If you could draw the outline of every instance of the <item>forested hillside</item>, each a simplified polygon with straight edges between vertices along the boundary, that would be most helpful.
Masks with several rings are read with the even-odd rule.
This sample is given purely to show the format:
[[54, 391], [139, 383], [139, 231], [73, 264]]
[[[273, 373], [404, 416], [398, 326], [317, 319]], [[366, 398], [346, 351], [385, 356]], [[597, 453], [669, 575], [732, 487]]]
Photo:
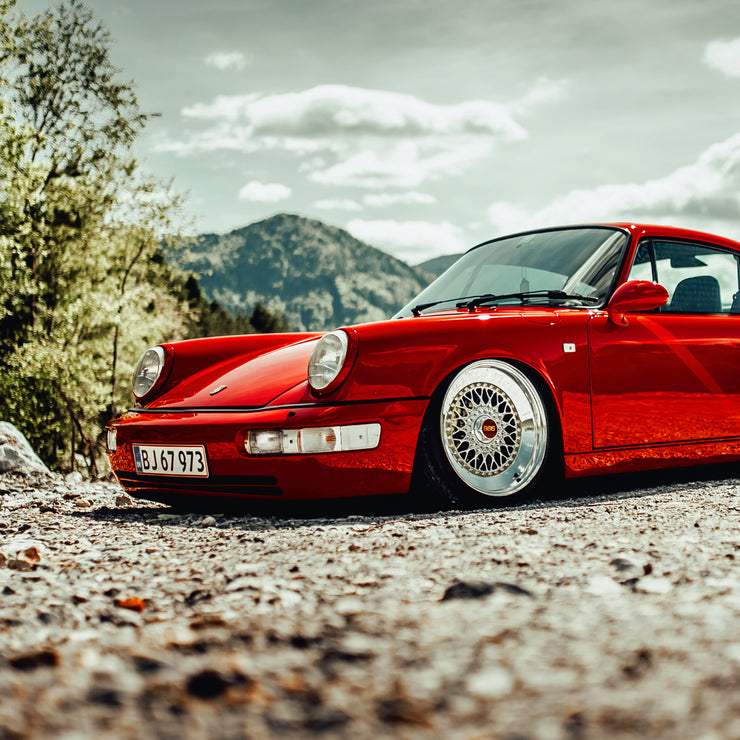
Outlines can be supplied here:
[[427, 284], [432, 276], [356, 239], [347, 232], [319, 221], [288, 214], [280, 214], [224, 235], [203, 235], [187, 249], [182, 250], [184, 268], [196, 274], [205, 293], [233, 312], [246, 310], [260, 302], [284, 316], [291, 328], [314, 330], [330, 329], [341, 325], [387, 318], [407, 302]]

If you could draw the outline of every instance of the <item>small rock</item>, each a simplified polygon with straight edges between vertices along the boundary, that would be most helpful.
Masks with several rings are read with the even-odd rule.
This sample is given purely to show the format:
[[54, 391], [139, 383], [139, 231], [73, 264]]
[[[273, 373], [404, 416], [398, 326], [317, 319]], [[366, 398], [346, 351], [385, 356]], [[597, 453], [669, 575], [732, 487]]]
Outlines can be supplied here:
[[654, 576], [647, 576], [640, 579], [638, 584], [636, 584], [636, 590], [643, 593], [653, 594], [658, 595], [665, 594], [671, 591], [673, 587], [671, 582], [666, 578]]
[[42, 558], [40, 549], [37, 545], [31, 544], [16, 552], [14, 556], [1, 555], [5, 560], [5, 565], [12, 570], [24, 571], [28, 571], [32, 570], [40, 563]]
[[32, 449], [24, 435], [13, 425], [7, 422], [0, 422], [0, 473], [13, 472], [20, 472], [25, 474], [40, 473], [51, 475], [48, 468]]
[[92, 502], [87, 499], [80, 498], [75, 500], [74, 505], [78, 508], [88, 508], [92, 506]]
[[186, 596], [184, 600], [185, 604], [189, 606], [193, 606], [199, 602], [208, 601], [212, 600], [212, 594], [206, 590], [200, 589], [196, 589], [191, 592]]
[[426, 727], [432, 726], [429, 707], [414, 699], [399, 694], [400, 692], [396, 688], [394, 695], [380, 700], [377, 705], [377, 715], [382, 722], [392, 725], [398, 724], [407, 725], [414, 725]]
[[137, 597], [131, 597], [126, 599], [115, 599], [114, 602], [116, 606], [132, 611], [142, 613], [146, 607], [145, 601]]
[[480, 583], [467, 583], [458, 581], [446, 589], [441, 601], [456, 599], [474, 599], [483, 598], [493, 593], [495, 589], [494, 584]]
[[339, 643], [340, 650], [345, 653], [366, 658], [370, 658], [381, 652], [377, 639], [357, 632], [349, 632], [343, 636]]
[[58, 656], [53, 650], [44, 650], [37, 652], [18, 656], [9, 660], [10, 665], [15, 669], [21, 671], [32, 671], [44, 667], [53, 667], [57, 666], [59, 661]]
[[466, 688], [472, 694], [480, 698], [487, 699], [496, 699], [501, 698], [510, 693], [514, 686], [514, 682], [510, 673], [501, 667], [495, 666], [478, 672], [470, 676], [466, 682]]
[[457, 581], [445, 591], [441, 601], [456, 599], [473, 599], [484, 598], [498, 590], [506, 592], [513, 595], [522, 595], [533, 597], [531, 592], [515, 584], [501, 582], [491, 583], [470, 583]]
[[317, 733], [322, 733], [339, 728], [351, 721], [351, 717], [341, 710], [320, 705], [310, 708], [309, 715], [305, 722], [305, 726], [307, 729]]
[[365, 609], [363, 602], [360, 598], [352, 596], [346, 596], [338, 599], [335, 605], [335, 612], [343, 616], [348, 616], [354, 614], [361, 614]]
[[650, 650], [646, 649], [640, 649], [634, 655], [632, 661], [622, 668], [623, 673], [626, 677], [633, 678], [639, 678], [652, 666], [652, 655]]
[[23, 560], [16, 558], [12, 558], [7, 561], [7, 567], [12, 570], [21, 571], [30, 571], [34, 569], [35, 565], [27, 562]]
[[187, 682], [187, 689], [188, 693], [202, 699], [210, 699], [218, 697], [227, 690], [229, 683], [218, 671], [212, 670], [205, 670], [190, 677]]
[[159, 660], [147, 656], [133, 655], [131, 659], [137, 672], [142, 675], [151, 675], [156, 673], [166, 667], [165, 663]]
[[39, 549], [36, 545], [32, 545], [19, 553], [17, 558], [25, 560], [28, 562], [35, 565], [41, 561], [41, 555]]
[[620, 594], [622, 590], [620, 584], [615, 581], [610, 577], [606, 576], [596, 576], [590, 580], [585, 590], [589, 593], [596, 596], [613, 595]]
[[125, 494], [118, 494], [115, 499], [115, 505], [119, 507], [125, 507], [133, 505], [133, 500], [129, 496]]
[[628, 560], [623, 558], [614, 558], [609, 564], [614, 567], [617, 571], [621, 572], [625, 572], [636, 568], [637, 566]]
[[94, 686], [89, 691], [87, 695], [87, 701], [93, 704], [98, 704], [113, 707], [121, 706], [121, 699], [118, 691], [114, 689]]
[[217, 523], [214, 517], [210, 516], [206, 516], [199, 524], [200, 527], [205, 527], [216, 526]]
[[70, 487], [74, 487], [80, 485], [83, 481], [82, 474], [78, 471], [73, 471], [65, 476], [65, 481], [66, 485]]

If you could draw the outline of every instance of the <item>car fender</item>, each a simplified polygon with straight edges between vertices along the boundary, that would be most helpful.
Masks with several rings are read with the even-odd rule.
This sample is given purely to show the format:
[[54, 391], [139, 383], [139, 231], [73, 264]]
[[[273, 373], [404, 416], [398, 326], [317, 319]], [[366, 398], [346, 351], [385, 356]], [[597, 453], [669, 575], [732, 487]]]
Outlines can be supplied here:
[[359, 350], [352, 373], [334, 397], [344, 403], [394, 398], [429, 398], [465, 365], [478, 360], [499, 359], [515, 364], [549, 391], [563, 430], [563, 444], [567, 451], [591, 450], [591, 429], [587, 324], [592, 312], [580, 310], [546, 310], [534, 312], [521, 310], [504, 310], [496, 312], [442, 314], [357, 326]]

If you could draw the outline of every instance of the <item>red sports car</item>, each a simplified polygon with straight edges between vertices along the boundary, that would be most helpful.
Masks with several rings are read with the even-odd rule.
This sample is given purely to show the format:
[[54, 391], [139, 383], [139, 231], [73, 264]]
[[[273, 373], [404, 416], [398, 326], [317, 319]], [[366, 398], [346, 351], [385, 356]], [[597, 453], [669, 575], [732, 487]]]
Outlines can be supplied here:
[[160, 345], [144, 353], [133, 376], [136, 407], [113, 421], [108, 428], [109, 459], [121, 485], [133, 496], [164, 500], [196, 494], [291, 500], [416, 492], [457, 506], [526, 494], [551, 474], [572, 477], [740, 459], [740, 244], [716, 236], [674, 228], [628, 224], [602, 224], [543, 229], [492, 240], [474, 247], [390, 320], [342, 328], [323, 334], [280, 334], [206, 338]]

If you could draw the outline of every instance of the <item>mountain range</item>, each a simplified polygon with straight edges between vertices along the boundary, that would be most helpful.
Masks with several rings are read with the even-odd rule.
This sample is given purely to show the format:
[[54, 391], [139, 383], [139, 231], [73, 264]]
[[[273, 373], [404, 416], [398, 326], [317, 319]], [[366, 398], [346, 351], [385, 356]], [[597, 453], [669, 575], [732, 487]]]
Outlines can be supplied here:
[[233, 313], [246, 313], [260, 301], [271, 310], [281, 313], [292, 330], [322, 331], [339, 326], [388, 318], [421, 291], [441, 270], [438, 258], [418, 266], [412, 266], [357, 239], [344, 230], [316, 220], [290, 214], [279, 214], [226, 234], [204, 234], [193, 240], [178, 257], [179, 266], [195, 275], [204, 293]]

